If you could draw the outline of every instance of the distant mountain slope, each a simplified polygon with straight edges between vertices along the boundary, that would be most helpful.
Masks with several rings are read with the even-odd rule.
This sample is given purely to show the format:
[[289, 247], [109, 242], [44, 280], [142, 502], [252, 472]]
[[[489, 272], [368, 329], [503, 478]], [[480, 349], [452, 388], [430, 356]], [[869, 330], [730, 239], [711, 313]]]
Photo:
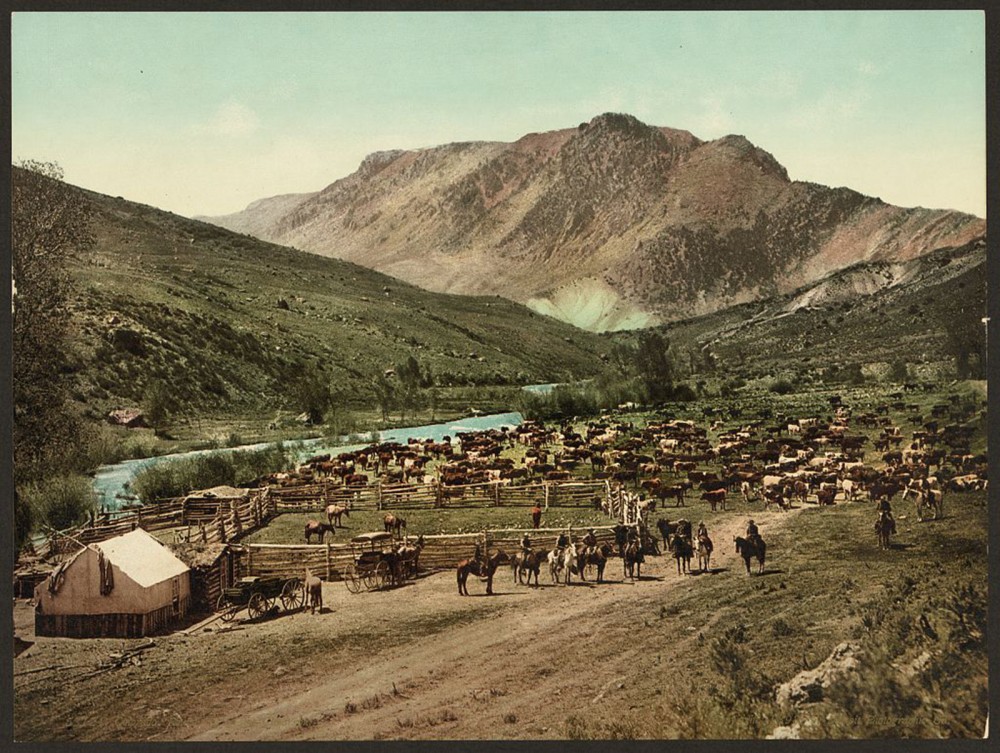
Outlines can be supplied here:
[[[987, 312], [986, 242], [978, 240], [957, 248], [946, 248], [903, 262], [862, 262], [790, 293], [665, 325], [659, 329], [677, 348], [704, 354], [720, 375], [732, 377], [738, 374], [779, 377], [811, 374], [818, 379], [836, 378], [838, 369], [857, 364], [908, 364], [912, 374], [954, 378], [954, 359], [958, 353], [982, 354], [986, 335], [981, 319]], [[614, 338], [630, 338], [629, 333], [619, 333]]]
[[848, 189], [792, 181], [774, 157], [738, 135], [705, 142], [685, 131], [647, 126], [629, 115], [605, 114], [572, 129], [526, 135], [514, 143], [470, 142], [425, 149], [372, 153], [355, 173], [314, 194], [260, 200], [238, 214], [208, 220], [228, 228], [320, 254], [354, 261], [435, 291], [502, 295], [580, 326], [596, 330], [634, 328], [710, 312], [795, 289], [860, 261], [911, 259], [941, 247], [961, 245], [985, 234], [985, 221], [956, 211], [898, 208]]
[[346, 398], [373, 404], [367, 390], [371, 378], [413, 354], [439, 385], [492, 385], [551, 382], [594, 375], [607, 344], [604, 339], [497, 297], [467, 297], [432, 293], [355, 264], [298, 252], [122, 199], [82, 191], [94, 210], [97, 247], [71, 269], [79, 292], [71, 307], [76, 339], [71, 366], [75, 397], [96, 417], [112, 407], [141, 400], [151, 384], [162, 383], [183, 408], [213, 413], [237, 407], [259, 411], [285, 407], [291, 386], [307, 366], [316, 366]]

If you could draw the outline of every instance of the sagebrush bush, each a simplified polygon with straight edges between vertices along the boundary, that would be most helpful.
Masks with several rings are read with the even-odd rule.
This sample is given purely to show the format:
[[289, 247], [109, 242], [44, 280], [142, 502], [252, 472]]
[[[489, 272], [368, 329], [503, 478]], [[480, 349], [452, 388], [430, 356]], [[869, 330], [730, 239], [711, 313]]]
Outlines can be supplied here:
[[192, 491], [222, 485], [232, 486], [249, 483], [264, 475], [288, 469], [293, 465], [296, 451], [294, 447], [280, 444], [256, 450], [213, 452], [181, 459], [160, 461], [141, 470], [132, 482], [132, 488], [142, 502], [149, 504], [158, 499], [182, 496]]
[[96, 498], [88, 476], [69, 474], [55, 476], [18, 487], [19, 495], [45, 524], [57, 530], [69, 528], [84, 521], [90, 513], [96, 510]]

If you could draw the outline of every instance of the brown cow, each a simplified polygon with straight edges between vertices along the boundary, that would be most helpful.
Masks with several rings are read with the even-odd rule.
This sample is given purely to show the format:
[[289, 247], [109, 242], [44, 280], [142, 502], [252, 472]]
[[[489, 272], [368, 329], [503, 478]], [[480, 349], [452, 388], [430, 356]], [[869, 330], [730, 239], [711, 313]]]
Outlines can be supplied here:
[[717, 506], [721, 504], [721, 509], [725, 511], [726, 491], [724, 488], [705, 492], [701, 495], [701, 499], [709, 502], [712, 511], [716, 511]]

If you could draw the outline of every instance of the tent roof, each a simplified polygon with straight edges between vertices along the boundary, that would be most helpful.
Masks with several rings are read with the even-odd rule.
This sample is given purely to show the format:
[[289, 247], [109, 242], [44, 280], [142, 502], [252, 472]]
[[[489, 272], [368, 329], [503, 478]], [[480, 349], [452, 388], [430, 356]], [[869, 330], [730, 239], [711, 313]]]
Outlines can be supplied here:
[[90, 545], [102, 551], [107, 558], [124, 573], [141, 586], [151, 586], [182, 574], [189, 570], [188, 566], [169, 551], [169, 549], [144, 530], [138, 527], [132, 532]]

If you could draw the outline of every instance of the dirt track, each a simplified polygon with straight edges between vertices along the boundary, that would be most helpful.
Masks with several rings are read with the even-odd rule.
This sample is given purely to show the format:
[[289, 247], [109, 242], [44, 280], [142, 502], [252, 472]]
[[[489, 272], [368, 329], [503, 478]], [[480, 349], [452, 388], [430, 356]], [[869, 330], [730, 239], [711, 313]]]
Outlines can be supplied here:
[[[370, 619], [402, 620], [428, 610], [457, 614], [456, 622], [429, 639], [411, 641], [334, 666], [322, 678], [292, 687], [276, 699], [267, 687], [245, 688], [229, 714], [189, 728], [191, 740], [434, 738], [465, 739], [564, 737], [568, 712], [600, 716], [629, 683], [635, 670], [630, 661], [649, 651], [648, 639], [638, 638], [629, 627], [641, 614], [651, 614], [669, 589], [697, 587], [697, 577], [744, 578], [743, 565], [733, 551], [732, 536], [742, 532], [745, 517], [722, 520], [710, 531], [717, 546], [712, 567], [726, 570], [698, 577], [677, 576], [673, 559], [648, 557], [640, 582], [624, 580], [620, 560], [610, 561], [607, 574], [612, 583], [555, 585], [543, 570], [540, 589], [513, 586], [509, 568], [501, 568], [494, 585], [495, 597], [485, 600], [483, 583], [470, 582], [471, 598], [458, 597], [453, 572], [434, 574], [400, 590], [350, 596], [339, 583], [326, 584], [325, 600], [335, 608], [322, 616], [305, 613], [272, 622], [292, 634], [307, 620], [312, 626], [327, 620], [356, 622], [360, 631]], [[487, 600], [494, 611], [488, 619], [462, 625], [460, 611]], [[672, 652], [709, 625], [681, 619]], [[795, 514], [772, 513], [756, 516], [764, 533]]]

